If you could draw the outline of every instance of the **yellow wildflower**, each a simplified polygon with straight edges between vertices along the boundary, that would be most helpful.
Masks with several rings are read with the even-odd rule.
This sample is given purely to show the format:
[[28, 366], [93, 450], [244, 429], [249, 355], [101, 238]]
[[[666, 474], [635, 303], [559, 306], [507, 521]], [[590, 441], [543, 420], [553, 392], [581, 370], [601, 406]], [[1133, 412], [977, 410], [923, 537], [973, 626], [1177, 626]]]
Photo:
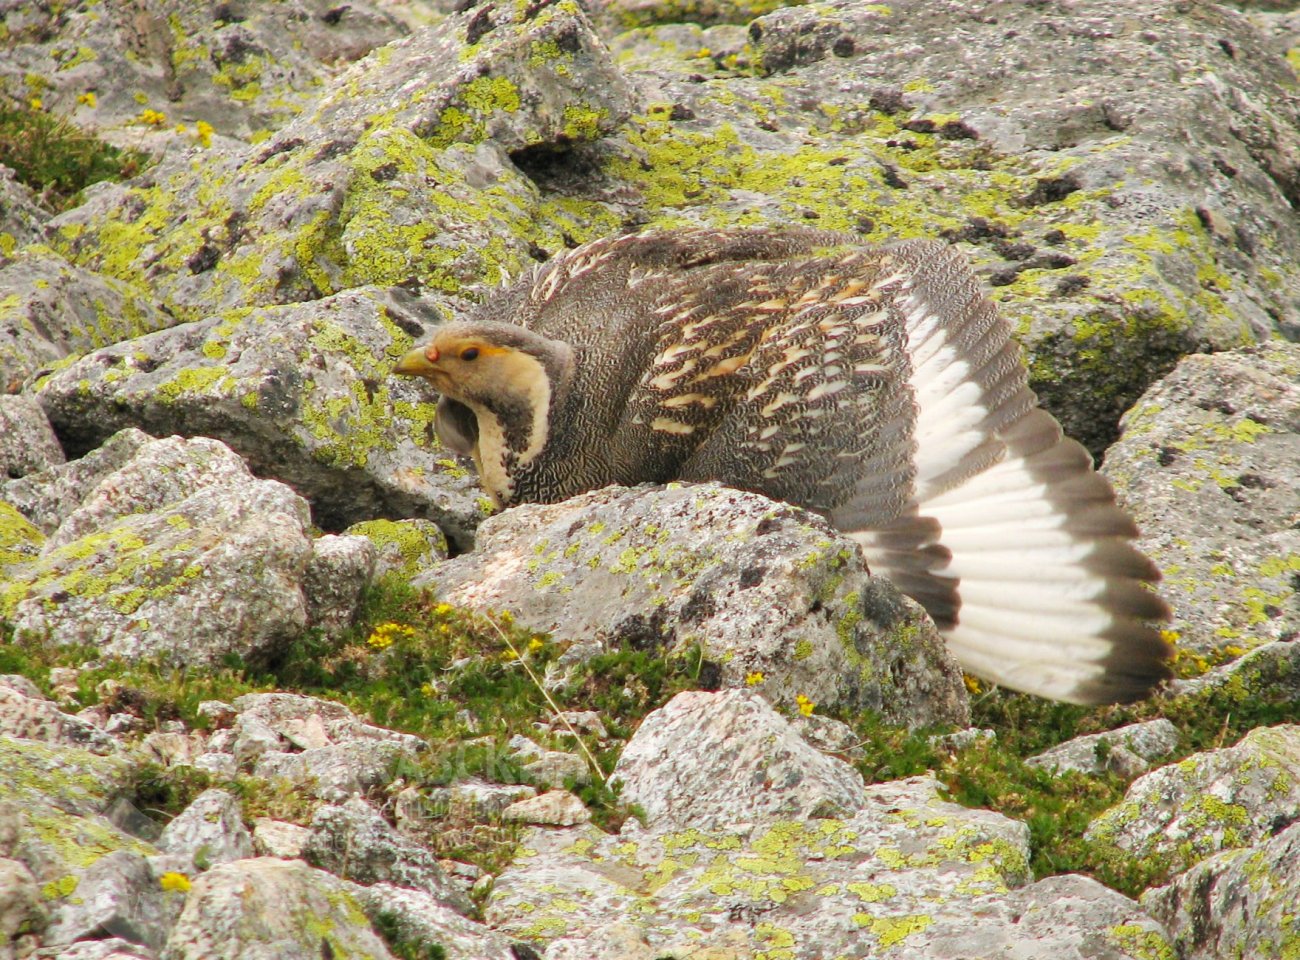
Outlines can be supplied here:
[[198, 141], [202, 147], [206, 148], [210, 146], [214, 129], [208, 122], [201, 120], [196, 123], [196, 134]]
[[540, 638], [534, 637], [529, 640], [528, 648], [530, 653], [535, 653], [542, 650], [545, 646], [545, 642]]
[[798, 694], [796, 697], [797, 708], [804, 717], [811, 716], [816, 704], [803, 694]]
[[179, 892], [184, 893], [189, 891], [191, 887], [191, 883], [188, 877], [184, 874], [172, 871], [169, 871], [162, 874], [159, 878], [159, 882], [162, 889], [169, 892]]
[[138, 121], [144, 124], [159, 127], [163, 126], [166, 122], [166, 117], [164, 113], [146, 107], [138, 116]]
[[409, 626], [392, 622], [385, 622], [375, 627], [366, 641], [369, 646], [377, 650], [382, 650], [386, 649], [399, 639], [408, 639], [414, 636], [415, 630]]
[[78, 96], [77, 102], [93, 109], [97, 106], [97, 95], [92, 91], [86, 91]]
[[31, 110], [35, 111], [39, 111], [43, 110], [43, 100], [39, 97], [31, 97], [28, 102]]
[[981, 680], [968, 674], [964, 674], [963, 677], [965, 685], [969, 694], [974, 695], [980, 693], [982, 689]]
[[752, 671], [746, 675], [745, 680], [746, 684], [751, 686], [763, 683], [766, 679], [764, 674], [760, 671]]

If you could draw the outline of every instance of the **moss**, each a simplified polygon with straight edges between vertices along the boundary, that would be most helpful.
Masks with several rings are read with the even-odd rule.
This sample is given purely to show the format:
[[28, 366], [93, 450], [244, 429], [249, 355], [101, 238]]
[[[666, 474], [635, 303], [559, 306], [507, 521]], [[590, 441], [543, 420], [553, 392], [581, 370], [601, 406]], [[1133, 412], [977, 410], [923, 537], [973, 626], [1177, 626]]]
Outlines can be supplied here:
[[48, 882], [42, 887], [42, 895], [45, 900], [65, 899], [70, 898], [79, 886], [79, 877], [74, 875], [67, 875]]
[[32, 524], [12, 505], [4, 501], [0, 501], [0, 574], [7, 566], [32, 560], [39, 552], [45, 540], [44, 534]]

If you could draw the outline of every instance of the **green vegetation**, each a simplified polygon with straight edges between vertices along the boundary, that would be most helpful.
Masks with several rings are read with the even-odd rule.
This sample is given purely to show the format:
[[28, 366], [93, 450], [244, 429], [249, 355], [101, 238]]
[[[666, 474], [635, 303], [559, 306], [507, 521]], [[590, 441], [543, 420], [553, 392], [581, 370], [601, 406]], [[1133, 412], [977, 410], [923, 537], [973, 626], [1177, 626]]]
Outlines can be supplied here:
[[1168, 699], [1154, 699], [1130, 706], [1085, 708], [995, 689], [973, 696], [972, 726], [994, 731], [995, 736], [952, 749], [930, 740], [937, 730], [908, 731], [882, 725], [871, 718], [845, 718], [859, 734], [867, 757], [857, 765], [868, 782], [881, 782], [931, 771], [947, 788], [951, 800], [969, 807], [990, 809], [1025, 822], [1031, 830], [1031, 866], [1036, 877], [1075, 872], [1087, 874], [1132, 897], [1165, 879], [1173, 864], [1140, 860], [1120, 850], [1085, 840], [1082, 834], [1099, 814], [1122, 800], [1130, 782], [1115, 774], [1052, 773], [1025, 763], [1026, 758], [1072, 738], [1165, 717], [1180, 731], [1179, 749], [1166, 762], [1173, 762], [1197, 752], [1231, 745], [1255, 727], [1300, 721], [1300, 703], [1251, 694], [1231, 685], [1217, 691]]
[[[695, 650], [672, 658], [646, 650], [617, 650], [570, 664], [561, 645], [519, 627], [507, 613], [486, 616], [443, 604], [394, 580], [370, 590], [357, 625], [337, 640], [309, 631], [272, 664], [249, 665], [233, 662], [213, 671], [101, 661], [79, 673], [77, 699], [83, 705], [103, 701], [142, 718], [149, 727], [174, 718], [201, 729], [208, 721], [196, 711], [203, 699], [231, 700], [247, 692], [280, 689], [336, 700], [379, 725], [419, 735], [431, 745], [431, 751], [394, 769], [394, 791], [414, 786], [430, 798], [442, 787], [475, 778], [498, 784], [527, 783], [527, 774], [506, 744], [519, 733], [550, 749], [582, 753], [554, 711], [594, 710], [604, 723], [608, 737], [580, 736], [593, 768], [590, 783], [566, 783], [588, 805], [598, 826], [614, 831], [633, 813], [604, 783], [620, 752], [644, 716], [682, 690], [709, 686], [717, 670]], [[1300, 704], [1260, 692], [1286, 687], [1275, 678], [1254, 677], [1210, 691], [1123, 707], [1083, 708], [973, 685], [973, 725], [996, 734], [955, 745], [931, 738], [949, 729], [901, 730], [869, 716], [839, 716], [857, 732], [864, 755], [855, 762], [869, 783], [933, 771], [957, 804], [991, 809], [1029, 824], [1036, 877], [1082, 871], [1131, 896], [1163, 879], [1168, 867], [1083, 838], [1095, 817], [1121, 800], [1129, 783], [1117, 775], [1054, 774], [1024, 763], [1027, 757], [1072, 738], [1164, 716], [1183, 734], [1175, 759], [1234, 743], [1253, 727], [1300, 721]], [[429, 799], [423, 806], [428, 842], [437, 855], [471, 862], [496, 873], [512, 859], [519, 828], [453, 803]], [[137, 774], [134, 802], [159, 817], [172, 815], [219, 778], [192, 768], [145, 766]], [[242, 776], [222, 785], [240, 794], [245, 815], [309, 822], [318, 801], [294, 784]], [[94, 651], [56, 648], [0, 635], [0, 673], [23, 673], [50, 692], [49, 668], [87, 663]], [[386, 793], [371, 799], [384, 806], [393, 798]]]
[[114, 147], [77, 128], [65, 117], [50, 113], [41, 108], [38, 101], [25, 103], [9, 98], [0, 97], [0, 162], [14, 170], [18, 180], [32, 188], [55, 210], [64, 210], [76, 205], [75, 199], [85, 187], [100, 181], [126, 179], [138, 173], [147, 159], [143, 154]]

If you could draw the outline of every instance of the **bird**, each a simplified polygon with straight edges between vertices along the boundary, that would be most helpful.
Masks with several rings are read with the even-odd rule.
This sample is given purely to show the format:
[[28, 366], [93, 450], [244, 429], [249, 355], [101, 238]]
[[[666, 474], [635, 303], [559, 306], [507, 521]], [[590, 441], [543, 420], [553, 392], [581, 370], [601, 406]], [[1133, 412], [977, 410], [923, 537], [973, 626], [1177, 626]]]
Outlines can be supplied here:
[[1170, 676], [1171, 650], [1158, 625], [1170, 612], [1154, 589], [1160, 571], [1132, 543], [1139, 533], [1083, 446], [1067, 437], [1030, 388], [1020, 346], [960, 252], [940, 239], [907, 239], [872, 246], [851, 235], [800, 227], [717, 228], [658, 229], [607, 237], [564, 251], [487, 296], [461, 319], [448, 320], [396, 364], [394, 374], [425, 378], [438, 394], [434, 430], [443, 446], [473, 459], [483, 489], [499, 508], [526, 502], [555, 503], [610, 484], [716, 481], [814, 511], [861, 547], [872, 575], [883, 575], [925, 608], [963, 670], [997, 685], [1059, 701], [1094, 704], [1142, 700]]

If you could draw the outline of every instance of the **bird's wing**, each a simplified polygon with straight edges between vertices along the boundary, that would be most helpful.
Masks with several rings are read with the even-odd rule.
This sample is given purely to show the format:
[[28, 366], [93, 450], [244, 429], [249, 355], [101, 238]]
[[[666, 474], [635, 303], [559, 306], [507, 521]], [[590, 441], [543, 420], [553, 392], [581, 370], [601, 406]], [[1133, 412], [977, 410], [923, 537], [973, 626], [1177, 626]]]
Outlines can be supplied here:
[[905, 318], [910, 390], [915, 407], [915, 488], [909, 509], [882, 525], [870, 504], [851, 501], [832, 513], [832, 520], [861, 544], [871, 566], [928, 607], [958, 660], [971, 672], [1014, 688], [1075, 702], [1107, 702], [1140, 698], [1167, 675], [1168, 647], [1150, 621], [1167, 617], [1167, 607], [1145, 584], [1158, 579], [1158, 570], [1129, 543], [1137, 532], [1082, 446], [1064, 437], [1055, 419], [1038, 407], [1007, 326], [984, 296], [962, 257], [940, 243], [912, 242], [891, 248], [899, 275], [894, 304]]
[[901, 314], [891, 307], [889, 255], [855, 246], [812, 258], [780, 263], [723, 263], [692, 271], [687, 282], [660, 298], [656, 349], [628, 405], [629, 426], [647, 428], [662, 460], [674, 461], [674, 476], [683, 479], [716, 479], [825, 513], [847, 501], [874, 506], [881, 521], [893, 517], [908, 502], [912, 484], [910, 429], [912, 410], [906, 387], [905, 333]]

